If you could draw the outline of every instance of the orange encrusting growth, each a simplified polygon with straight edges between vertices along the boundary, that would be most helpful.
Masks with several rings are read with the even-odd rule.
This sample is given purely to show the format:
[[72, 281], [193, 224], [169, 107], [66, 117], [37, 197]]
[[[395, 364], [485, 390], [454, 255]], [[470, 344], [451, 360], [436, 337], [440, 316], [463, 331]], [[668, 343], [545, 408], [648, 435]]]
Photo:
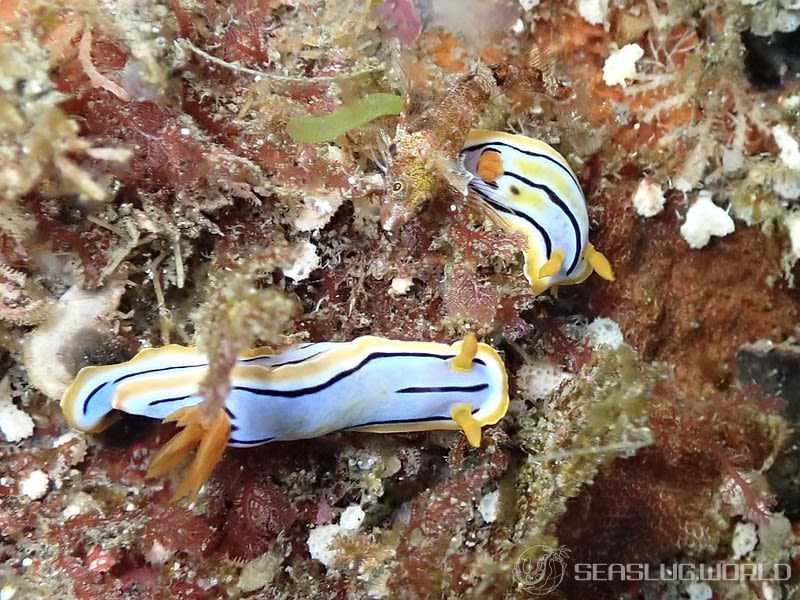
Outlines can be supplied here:
[[446, 71], [453, 73], [463, 71], [468, 67], [459, 55], [458, 37], [443, 31], [439, 30], [432, 35], [424, 35], [426, 41], [430, 46], [430, 54], [435, 64]]
[[173, 422], [184, 429], [173, 436], [167, 444], [153, 457], [146, 477], [158, 477], [175, 468], [189, 455], [193, 448], [197, 446], [197, 452], [187, 472], [172, 497], [173, 503], [187, 496], [190, 502], [195, 499], [199, 491], [221, 458], [230, 438], [231, 430], [230, 420], [223, 409], [219, 410], [210, 422], [203, 419], [200, 405], [180, 408], [163, 420], [164, 423]]

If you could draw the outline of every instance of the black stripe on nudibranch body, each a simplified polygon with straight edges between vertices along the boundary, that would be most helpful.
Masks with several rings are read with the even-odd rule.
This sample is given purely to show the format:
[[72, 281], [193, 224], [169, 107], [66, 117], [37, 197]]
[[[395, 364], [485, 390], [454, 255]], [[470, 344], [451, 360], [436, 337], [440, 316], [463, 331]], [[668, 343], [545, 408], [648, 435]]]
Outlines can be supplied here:
[[[310, 360], [322, 354], [322, 351], [311, 355], [292, 360], [289, 360], [281, 362], [267, 362], [264, 366], [275, 368], [290, 365], [300, 364]], [[261, 356], [239, 359], [238, 362], [243, 364], [256, 363], [270, 359], [272, 355], [261, 355]]]
[[[128, 379], [144, 375], [148, 375], [170, 371], [204, 367], [209, 365], [205, 362], [187, 365], [176, 365], [151, 369], [146, 369], [130, 372], [120, 376], [114, 380], [103, 382], [93, 389], [85, 398], [82, 407], [82, 414], [86, 415], [92, 398], [106, 386], [115, 386]], [[299, 364], [312, 359], [320, 355], [325, 351], [320, 351], [308, 356], [297, 359], [273, 363], [267, 365], [271, 368], [275, 368], [283, 366]], [[256, 363], [272, 356], [265, 354], [257, 356], [245, 358], [239, 358], [237, 362], [243, 364]], [[183, 400], [190, 396], [182, 396], [180, 397], [164, 399], [147, 404], [150, 406], [155, 406], [161, 403], [168, 403]], [[306, 344], [297, 348], [302, 349], [311, 344]]]
[[[581, 228], [573, 211], [561, 197], [549, 186], [544, 183], [538, 183], [520, 173], [504, 170], [501, 176], [507, 176], [531, 188], [544, 192], [550, 202], [559, 208], [570, 222], [575, 238], [575, 249], [566, 272], [567, 276], [571, 276], [579, 262], [583, 248]], [[558, 160], [545, 154], [523, 149], [515, 145], [505, 142], [494, 141], [469, 146], [463, 149], [463, 153], [480, 151], [481, 156], [487, 152], [496, 152], [502, 156], [502, 148], [508, 148], [535, 159], [543, 159], [554, 165], [570, 178], [582, 200], [583, 194], [579, 184], [570, 168]], [[544, 239], [546, 248], [546, 260], [551, 257], [552, 241], [545, 228], [540, 225], [527, 213], [508, 207], [506, 212], [510, 212], [532, 224]], [[487, 194], [480, 194], [478, 185], [482, 183], [495, 190], [499, 198], [493, 207], [497, 209], [496, 204], [502, 204], [498, 181], [487, 182], [476, 175], [476, 179], [469, 183], [469, 187], [477, 192], [487, 202]], [[510, 191], [519, 195], [519, 189], [512, 185]]]
[[86, 416], [90, 400], [106, 386], [115, 386], [129, 378], [157, 373], [161, 373], [172, 370], [179, 370], [202, 367], [207, 367], [207, 363], [199, 363], [201, 364], [177, 365], [152, 369], [146, 369], [127, 373], [113, 380], [104, 382], [95, 387], [85, 398], [82, 407], [82, 414]]
[[474, 152], [480, 150], [484, 152], [490, 148], [503, 154], [501, 150], [498, 150], [494, 147], [502, 147], [509, 148], [531, 157], [544, 159], [556, 166], [570, 178], [582, 195], [582, 189], [576, 177], [570, 168], [560, 160], [546, 154], [530, 150], [526, 150], [520, 147], [510, 143], [501, 141], [491, 141], [472, 145], [463, 148], [462, 153]]
[[454, 393], [458, 392], [465, 393], [472, 393], [484, 390], [489, 387], [489, 383], [482, 383], [469, 386], [441, 386], [413, 387], [403, 388], [395, 391], [394, 393], [400, 394], [433, 393]]
[[[326, 381], [313, 386], [289, 390], [279, 390], [260, 388], [236, 386], [232, 389], [263, 396], [295, 398], [320, 392], [355, 373], [374, 360], [385, 358], [407, 357], [430, 358], [442, 360], [452, 360], [453, 355], [444, 356], [439, 354], [415, 352], [374, 352], [369, 354], [355, 366], [338, 373]], [[485, 366], [483, 359], [475, 358], [472, 362]]]
[[89, 394], [88, 393], [84, 401], [82, 407], [82, 413], [84, 416], [87, 415], [88, 407], [91, 400], [95, 395], [107, 385], [112, 384], [109, 382], [105, 382], [94, 388]]
[[[236, 360], [240, 364], [250, 364], [254, 363], [273, 368], [283, 366], [300, 364], [309, 361], [338, 346], [343, 344], [339, 342], [323, 342], [321, 343], [306, 343], [293, 348], [287, 351], [292, 358], [281, 358], [283, 354], [270, 351], [265, 351], [257, 355], [246, 357], [241, 357]], [[311, 352], [309, 355], [302, 355], [303, 350]], [[294, 357], [299, 353], [300, 357]]]
[[[486, 192], [482, 190], [475, 184], [471, 181], [470, 186], [482, 200], [496, 212], [509, 214], [519, 218], [525, 221], [537, 230], [541, 237], [545, 245], [545, 252], [548, 259], [552, 252], [552, 240], [547, 230], [535, 219], [530, 214], [516, 210], [496, 201]], [[476, 183], [487, 184], [481, 180], [476, 180]]]
[[152, 407], [175, 402], [179, 402], [184, 401], [188, 398], [196, 394], [188, 394], [186, 395], [168, 398], [161, 398], [157, 400], [151, 401], [147, 403], [147, 406]]
[[[452, 416], [433, 415], [423, 419], [413, 418], [382, 420], [377, 420], [363, 423], [356, 425], [350, 426], [339, 431], [344, 431], [369, 427], [400, 424], [421, 423], [432, 421], [452, 421]], [[470, 412], [473, 415], [477, 414], [480, 410], [479, 408], [472, 408]]]
[[[350, 369], [338, 373], [326, 381], [317, 385], [293, 390], [274, 390], [262, 388], [239, 386], [234, 386], [231, 391], [240, 391], [265, 396], [294, 398], [316, 393], [325, 389], [356, 372], [374, 360], [384, 358], [409, 357], [431, 358], [442, 360], [451, 360], [455, 355], [444, 355], [429, 353], [388, 352], [369, 353], [361, 362]], [[100, 384], [87, 395], [83, 405], [83, 410], [85, 415], [90, 399], [106, 385], [116, 385], [130, 378], [134, 377], [190, 368], [207, 367], [207, 363], [181, 365], [143, 370], [127, 373], [111, 381]], [[162, 398], [148, 402], [147, 406], [151, 407], [183, 401], [195, 394], [188, 394], [169, 398]], [[275, 365], [269, 365], [275, 368], [304, 362], [309, 359], [323, 353], [321, 352], [308, 357]], [[240, 362], [252, 362], [264, 357], [254, 357], [250, 359], [240, 359]], [[475, 358], [474, 363], [485, 366], [483, 359]]]
[[[452, 421], [452, 417], [443, 415], [433, 415], [422, 419], [416, 418], [396, 419], [378, 420], [370, 421], [328, 432], [335, 433], [370, 427], [376, 427], [392, 425], [415, 424], [419, 423]], [[276, 436], [270, 436], [253, 440], [242, 440], [231, 437], [228, 443], [244, 446], [254, 446], [266, 443], [274, 439]], [[470, 413], [474, 415], [479, 412], [480, 408], [473, 408]]]
[[272, 441], [276, 436], [270, 436], [253, 440], [241, 440], [234, 438], [236, 437], [231, 436], [228, 442], [230, 445], [249, 446], [256, 446]]
[[[574, 214], [570, 208], [558, 194], [551, 188], [544, 184], [537, 183], [515, 172], [505, 171], [502, 175], [511, 177], [516, 180], [535, 189], [543, 191], [551, 202], [557, 206], [563, 212], [570, 222], [575, 238], [575, 251], [569, 267], [566, 272], [567, 276], [571, 275], [578, 263], [583, 249], [582, 238], [580, 227]], [[548, 259], [551, 253], [548, 253]]]
[[[333, 385], [344, 378], [353, 374], [373, 360], [383, 358], [394, 358], [400, 356], [409, 356], [447, 360], [454, 357], [422, 353], [372, 353], [353, 368], [339, 373], [327, 381], [314, 386], [293, 390], [273, 390], [261, 388], [234, 386], [231, 391], [238, 391], [265, 396], [285, 398], [295, 398], [317, 393]], [[489, 383], [482, 383], [469, 386], [445, 386], [411, 387], [399, 389], [394, 393], [407, 394], [414, 393], [457, 392], [472, 393], [488, 389]], [[185, 401], [185, 400], [195, 394], [191, 394], [168, 398], [162, 398], [148, 402], [147, 406], [152, 407], [170, 403]], [[474, 362], [485, 366], [485, 362], [481, 359], [475, 357]]]

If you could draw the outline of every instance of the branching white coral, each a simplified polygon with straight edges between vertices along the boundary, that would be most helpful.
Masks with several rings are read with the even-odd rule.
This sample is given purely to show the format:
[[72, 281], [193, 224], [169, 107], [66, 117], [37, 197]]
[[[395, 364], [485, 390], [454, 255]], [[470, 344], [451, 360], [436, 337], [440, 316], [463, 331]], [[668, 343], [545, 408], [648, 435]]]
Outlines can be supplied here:
[[797, 3], [789, 0], [743, 0], [743, 4], [752, 5], [752, 13], [750, 21], [750, 29], [753, 34], [760, 36], [768, 36], [777, 31], [782, 32], [793, 32], [800, 26], [800, 7]]
[[335, 547], [334, 541], [337, 536], [349, 536], [357, 531], [365, 516], [363, 509], [356, 505], [351, 505], [342, 512], [339, 525], [321, 525], [310, 531], [308, 538], [308, 550], [312, 558], [321, 562], [327, 567], [332, 567], [338, 557], [338, 553]]
[[627, 79], [632, 79], [636, 77], [636, 62], [643, 57], [644, 51], [638, 44], [633, 43], [626, 45], [612, 53], [607, 59], [603, 68], [603, 78], [606, 85], [622, 85], [624, 88]]
[[577, 0], [577, 6], [580, 16], [590, 24], [595, 25], [604, 23], [608, 15], [608, 0]]
[[784, 165], [793, 170], [800, 170], [800, 146], [797, 141], [791, 134], [787, 125], [782, 123], [772, 127], [772, 134], [780, 150], [779, 158]]
[[304, 241], [297, 245], [297, 254], [295, 260], [291, 266], [283, 269], [284, 275], [295, 281], [301, 281], [307, 279], [311, 272], [319, 266], [320, 261], [315, 244], [308, 241]]
[[518, 386], [523, 395], [527, 399], [542, 399], [547, 397], [561, 385], [566, 380], [572, 376], [556, 365], [546, 360], [536, 360], [521, 365], [516, 375]]
[[712, 201], [712, 195], [708, 190], [703, 190], [698, 195], [697, 199], [687, 211], [685, 223], [680, 227], [680, 232], [691, 248], [697, 249], [702, 248], [708, 244], [712, 236], [724, 236], [734, 232], [734, 222], [727, 212]]
[[50, 483], [47, 473], [40, 469], [36, 469], [29, 473], [19, 484], [19, 490], [22, 495], [26, 496], [31, 500], [37, 500], [42, 498], [49, 491]]
[[660, 186], [656, 184], [648, 178], [645, 178], [640, 181], [632, 198], [632, 203], [638, 215], [645, 217], [651, 217], [660, 213], [663, 209], [666, 200]]
[[789, 212], [783, 221], [789, 237], [790, 246], [789, 251], [784, 254], [782, 261], [782, 266], [785, 277], [789, 283], [790, 287], [794, 287], [794, 276], [793, 272], [794, 266], [800, 258], [800, 212]]
[[322, 190], [320, 189], [309, 195], [304, 198], [298, 214], [293, 222], [296, 229], [304, 232], [317, 230], [322, 228], [327, 224], [344, 201], [344, 198], [338, 190]]
[[[702, 185], [704, 173], [705, 174], [717, 143], [709, 134], [710, 124], [705, 122], [697, 127], [698, 135], [691, 149], [676, 170], [672, 178], [674, 188], [682, 192], [688, 192]], [[668, 148], [669, 142], [663, 139], [661, 145]]]

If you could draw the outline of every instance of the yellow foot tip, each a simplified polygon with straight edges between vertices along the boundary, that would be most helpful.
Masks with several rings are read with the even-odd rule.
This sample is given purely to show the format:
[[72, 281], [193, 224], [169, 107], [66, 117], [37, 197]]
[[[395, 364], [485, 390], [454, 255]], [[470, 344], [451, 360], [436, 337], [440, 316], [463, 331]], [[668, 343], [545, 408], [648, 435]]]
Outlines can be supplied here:
[[585, 249], [584, 256], [594, 271], [604, 279], [611, 281], [615, 281], [615, 275], [608, 259], [600, 252], [595, 249], [590, 242]]
[[476, 420], [472, 414], [472, 408], [469, 404], [461, 403], [452, 407], [451, 412], [451, 417], [463, 430], [469, 444], [476, 448], [480, 446], [482, 436], [480, 423]]
[[556, 275], [562, 268], [565, 257], [564, 251], [556, 250], [552, 252], [550, 257], [540, 269], [539, 268], [538, 278], [542, 279]]

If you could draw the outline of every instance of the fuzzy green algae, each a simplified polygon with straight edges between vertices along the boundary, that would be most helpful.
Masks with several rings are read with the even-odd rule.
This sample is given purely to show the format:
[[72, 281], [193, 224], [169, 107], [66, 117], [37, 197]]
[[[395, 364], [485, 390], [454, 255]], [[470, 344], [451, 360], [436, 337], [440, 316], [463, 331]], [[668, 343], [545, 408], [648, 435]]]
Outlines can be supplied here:
[[287, 125], [287, 131], [291, 137], [297, 141], [308, 143], [318, 143], [326, 141], [331, 141], [350, 130], [363, 125], [381, 116], [401, 114], [404, 106], [404, 100], [402, 96], [388, 93], [373, 93], [352, 103], [344, 105], [330, 113], [322, 115], [297, 117], [290, 120]]

